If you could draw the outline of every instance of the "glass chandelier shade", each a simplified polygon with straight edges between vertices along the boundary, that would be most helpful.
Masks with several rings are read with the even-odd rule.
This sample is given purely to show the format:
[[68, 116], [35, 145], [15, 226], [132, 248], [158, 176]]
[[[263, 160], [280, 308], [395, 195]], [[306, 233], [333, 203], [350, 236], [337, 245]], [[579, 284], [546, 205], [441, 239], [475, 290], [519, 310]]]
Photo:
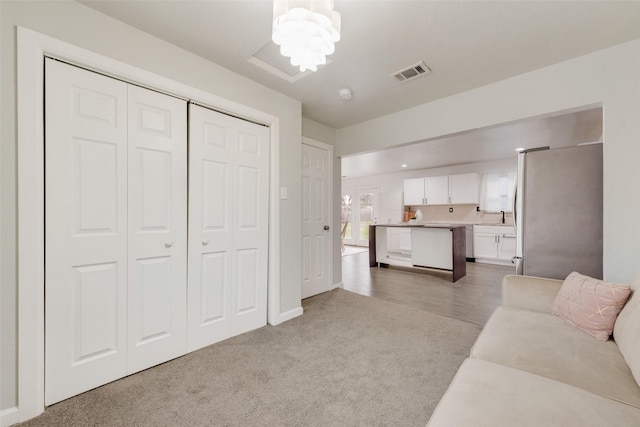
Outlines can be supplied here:
[[326, 64], [326, 56], [332, 54], [335, 49], [335, 43], [340, 40], [341, 15], [333, 10], [333, 0], [274, 0], [274, 14], [272, 38], [273, 42], [280, 46], [280, 51], [283, 56], [289, 57], [292, 65], [299, 67], [301, 72], [308, 70], [316, 71], [318, 65]]

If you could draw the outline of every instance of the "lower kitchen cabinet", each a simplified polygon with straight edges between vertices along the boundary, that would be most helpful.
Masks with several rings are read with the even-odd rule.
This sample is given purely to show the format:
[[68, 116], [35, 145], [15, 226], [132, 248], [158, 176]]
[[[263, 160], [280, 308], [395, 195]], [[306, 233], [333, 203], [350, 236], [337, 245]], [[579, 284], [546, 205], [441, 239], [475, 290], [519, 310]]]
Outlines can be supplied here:
[[474, 236], [473, 240], [474, 256], [477, 262], [510, 265], [512, 259], [515, 255], [516, 245], [516, 236], [514, 227], [506, 226], [474, 226]]

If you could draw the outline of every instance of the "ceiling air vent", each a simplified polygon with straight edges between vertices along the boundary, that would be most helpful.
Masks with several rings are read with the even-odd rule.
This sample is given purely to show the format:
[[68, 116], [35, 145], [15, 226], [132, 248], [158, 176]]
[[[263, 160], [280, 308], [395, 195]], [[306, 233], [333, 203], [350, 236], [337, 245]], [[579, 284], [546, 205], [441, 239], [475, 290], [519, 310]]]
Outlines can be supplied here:
[[431, 71], [425, 63], [421, 61], [421, 62], [392, 74], [391, 76], [395, 78], [398, 82], [404, 82], [426, 74], [429, 74]]

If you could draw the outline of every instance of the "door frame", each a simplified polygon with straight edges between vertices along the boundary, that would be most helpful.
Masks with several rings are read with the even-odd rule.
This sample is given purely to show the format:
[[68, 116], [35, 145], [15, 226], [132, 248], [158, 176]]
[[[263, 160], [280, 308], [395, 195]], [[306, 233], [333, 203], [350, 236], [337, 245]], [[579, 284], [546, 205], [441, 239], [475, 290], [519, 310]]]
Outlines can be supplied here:
[[329, 211], [328, 224], [332, 232], [329, 233], [328, 250], [327, 258], [328, 260], [328, 271], [329, 283], [326, 292], [334, 288], [333, 268], [334, 244], [334, 235], [335, 233], [333, 217], [334, 217], [333, 204], [334, 191], [333, 184], [333, 163], [334, 157], [333, 150], [333, 146], [304, 136], [302, 138], [302, 144], [308, 145], [320, 149], [325, 150], [329, 153], [328, 170], [329, 174], [328, 185], [328, 205]]
[[17, 95], [18, 221], [17, 243], [18, 247], [18, 326], [17, 347], [18, 361], [17, 406], [2, 411], [0, 422], [8, 425], [32, 418], [44, 411], [44, 327], [44, 90], [44, 56], [48, 56], [155, 90], [187, 100], [197, 100], [200, 104], [269, 126], [271, 146], [270, 155], [269, 240], [268, 312], [267, 319], [270, 324], [276, 325], [302, 314], [302, 308], [298, 307], [284, 313], [280, 313], [280, 258], [279, 253], [280, 241], [279, 158], [280, 133], [278, 117], [201, 90], [28, 29], [17, 26]]

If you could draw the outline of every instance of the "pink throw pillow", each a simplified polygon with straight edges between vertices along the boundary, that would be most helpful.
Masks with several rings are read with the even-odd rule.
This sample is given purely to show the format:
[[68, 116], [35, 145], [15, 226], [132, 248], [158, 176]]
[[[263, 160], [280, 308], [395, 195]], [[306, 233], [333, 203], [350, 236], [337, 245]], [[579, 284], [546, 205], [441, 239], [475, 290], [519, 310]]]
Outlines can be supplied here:
[[631, 290], [630, 286], [626, 285], [610, 283], [572, 272], [564, 281], [554, 303], [553, 314], [561, 318], [601, 341], [607, 341], [611, 334], [617, 317], [629, 297]]

